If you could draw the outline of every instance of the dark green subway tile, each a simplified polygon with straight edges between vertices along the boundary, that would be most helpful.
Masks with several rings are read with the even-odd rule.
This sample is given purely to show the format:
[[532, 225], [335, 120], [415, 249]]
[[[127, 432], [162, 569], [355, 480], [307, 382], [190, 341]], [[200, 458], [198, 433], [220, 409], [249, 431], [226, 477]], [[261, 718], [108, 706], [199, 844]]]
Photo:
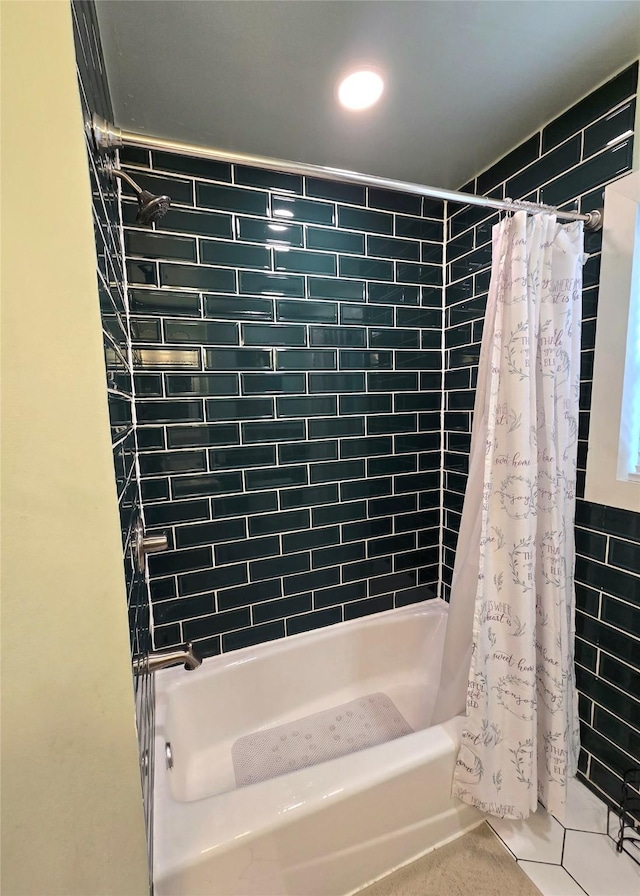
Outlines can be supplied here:
[[286, 224], [282, 222], [275, 223], [268, 220], [260, 220], [252, 218], [236, 217], [236, 235], [239, 240], [276, 245], [281, 244], [302, 247], [303, 243], [303, 229], [301, 225], [295, 224]]
[[338, 500], [338, 489], [337, 485], [332, 484], [330, 485], [317, 485], [304, 488], [299, 488], [282, 491], [280, 494], [280, 505], [283, 510], [298, 508], [309, 507], [326, 504], [330, 504]]
[[277, 510], [277, 496], [275, 492], [269, 493], [245, 494], [221, 498], [217, 498], [212, 501], [213, 514], [214, 518], [244, 516]]
[[190, 640], [216, 635], [244, 627], [250, 625], [250, 615], [248, 609], [243, 608], [193, 620], [186, 621], [183, 626], [184, 637]]
[[635, 607], [629, 604], [604, 594], [602, 600], [602, 607], [601, 616], [602, 620], [626, 632], [640, 632], [640, 607]]
[[305, 328], [301, 326], [296, 326], [261, 324], [242, 324], [242, 337], [245, 345], [277, 346], [303, 346], [306, 342]]
[[368, 545], [368, 553], [369, 557], [374, 557], [388, 555], [394, 555], [402, 551], [415, 549], [416, 539], [415, 533], [406, 533], [387, 537], [378, 538], [370, 541]]
[[440, 475], [439, 471], [432, 471], [415, 474], [401, 475], [396, 477], [394, 485], [396, 494], [402, 494], [408, 492], [425, 491], [438, 489], [440, 484]]
[[442, 395], [436, 392], [422, 392], [424, 393], [404, 394], [394, 396], [394, 412], [439, 410], [441, 405]]
[[336, 398], [332, 396], [314, 396], [312, 397], [278, 397], [276, 401], [278, 417], [308, 417], [330, 415], [334, 415], [337, 413], [336, 404]]
[[[266, 580], [278, 578], [277, 584], [280, 588], [280, 579], [285, 576], [309, 571], [311, 563], [309, 553], [304, 553], [276, 557], [272, 559], [253, 562], [249, 564], [250, 579], [261, 584]], [[264, 591], [257, 586], [256, 591], [264, 595]]]
[[330, 567], [364, 559], [366, 551], [365, 542], [344, 544], [338, 547], [334, 546], [315, 550], [312, 554], [312, 565], [314, 569], [326, 567]]
[[324, 482], [333, 482], [354, 479], [363, 478], [365, 474], [365, 468], [364, 461], [360, 460], [350, 460], [348, 461], [343, 461], [324, 463], [312, 464], [310, 468], [310, 482], [313, 484]]
[[198, 496], [212, 496], [227, 493], [242, 491], [242, 477], [240, 473], [227, 473], [208, 474], [196, 476], [176, 476], [171, 479], [172, 497], [176, 499]]
[[420, 244], [416, 241], [385, 237], [367, 236], [367, 253], [368, 255], [397, 260], [420, 261]]
[[138, 447], [139, 451], [165, 448], [164, 431], [164, 427], [144, 427], [140, 426], [137, 433], [138, 443]]
[[311, 594], [307, 593], [278, 600], [269, 601], [259, 606], [254, 607], [253, 613], [254, 623], [260, 623], [276, 619], [287, 618], [306, 612], [312, 609], [312, 601]]
[[383, 329], [371, 328], [368, 333], [369, 343], [370, 348], [419, 348], [419, 333], [415, 330], [395, 328], [385, 328]]
[[160, 321], [151, 319], [143, 320], [133, 319], [131, 322], [131, 336], [134, 341], [153, 342], [161, 341], [160, 328]]
[[373, 559], [365, 560], [361, 562], [353, 563], [343, 567], [343, 582], [347, 582], [356, 581], [362, 579], [369, 579], [369, 589], [372, 590], [375, 581], [372, 577], [380, 576], [391, 571], [392, 565], [391, 558], [377, 558]]
[[169, 500], [169, 479], [159, 479], [143, 480], [141, 483], [141, 494], [143, 502], [151, 502], [159, 500]]
[[438, 286], [442, 285], [442, 269], [440, 265], [424, 264], [417, 264], [406, 262], [399, 262], [397, 265], [397, 280], [401, 283], [416, 283], [434, 286]]
[[400, 456], [380, 457], [375, 457], [367, 460], [367, 475], [372, 477], [389, 475], [416, 471], [416, 459], [414, 455], [398, 455]]
[[229, 610], [266, 600], [280, 597], [282, 593], [281, 581], [272, 581], [270, 582], [256, 582], [222, 591], [218, 595], [218, 606], [219, 610]]
[[283, 464], [292, 463], [307, 463], [311, 461], [324, 460], [333, 460], [337, 459], [338, 453], [338, 443], [334, 441], [320, 441], [316, 442], [304, 442], [300, 444], [281, 445], [278, 449], [279, 462]]
[[131, 312], [137, 314], [145, 313], [163, 315], [178, 315], [182, 314], [194, 316], [199, 316], [200, 310], [200, 298], [197, 294], [189, 293], [182, 293], [170, 290], [145, 290], [133, 288], [129, 290], [129, 295]]
[[531, 191], [552, 179], [577, 163], [580, 158], [580, 149], [581, 139], [580, 135], [576, 135], [565, 143], [543, 156], [523, 171], [509, 180], [506, 186], [507, 194], [513, 198], [523, 198]]
[[177, 452], [167, 452], [151, 454], [141, 454], [139, 458], [141, 475], [153, 475], [159, 473], [197, 472], [206, 470], [206, 457], [204, 451], [181, 451]]
[[169, 502], [145, 508], [145, 526], [151, 527], [183, 522], [209, 519], [209, 503], [207, 499], [197, 501], [185, 501]]
[[234, 323], [213, 323], [197, 321], [179, 320], [168, 320], [164, 322], [165, 336], [167, 342], [183, 343], [188, 342], [203, 344], [228, 345], [237, 345], [239, 341], [238, 326]]
[[[138, 170], [131, 171], [131, 176], [140, 187], [156, 195], [170, 195], [173, 202], [185, 205], [193, 205], [193, 197], [192, 182], [159, 176]], [[124, 198], [133, 196], [133, 190], [126, 182], [122, 180], [122, 190]]]
[[181, 173], [205, 178], [211, 180], [230, 182], [231, 178], [231, 167], [228, 163], [207, 159], [202, 159], [160, 151], [153, 151], [152, 155], [154, 168], [176, 173]]
[[376, 497], [392, 495], [392, 478], [370, 478], [349, 482], [342, 482], [340, 485], [340, 497], [342, 501], [361, 500]]
[[600, 150], [619, 142], [623, 135], [627, 137], [631, 136], [634, 129], [635, 113], [635, 98], [613, 111], [585, 130], [583, 141], [583, 154], [585, 158]]
[[308, 509], [254, 516], [249, 519], [249, 535], [255, 536], [281, 533], [308, 529], [310, 525], [310, 514]]
[[218, 292], [235, 292], [236, 276], [233, 270], [197, 266], [160, 263], [160, 286], [181, 287]]
[[609, 545], [609, 555], [608, 560], [611, 565], [625, 569], [640, 575], [640, 544], [635, 544], [630, 541], [622, 541], [611, 537]]
[[381, 434], [390, 434], [406, 432], [415, 432], [417, 428], [417, 419], [415, 414], [394, 414], [389, 416], [385, 415], [376, 415], [368, 419], [367, 424], [367, 433], [372, 435]]
[[224, 652], [250, 646], [281, 638], [285, 636], [285, 624], [281, 621], [251, 626], [251, 628], [233, 632], [223, 635], [222, 640], [222, 644]]
[[180, 448], [239, 444], [239, 429], [237, 423], [225, 423], [227, 424], [171, 427], [167, 427], [167, 442], [169, 448]]
[[136, 396], [152, 396], [159, 397], [163, 395], [162, 386], [162, 379], [161, 375], [150, 374], [146, 375], [136, 374], [134, 377], [134, 384]]
[[158, 280], [157, 267], [156, 263], [131, 260], [126, 260], [127, 279], [129, 283], [140, 284], [145, 284], [155, 286], [159, 285]]
[[361, 281], [333, 279], [309, 278], [308, 285], [308, 291], [309, 298], [316, 299], [329, 299], [349, 301], [364, 302], [365, 298], [365, 283]]
[[120, 163], [124, 166], [132, 165], [136, 166], [147, 167], [149, 166], [149, 151], [141, 148], [128, 146], [122, 146], [119, 150]]
[[380, 212], [338, 206], [338, 223], [339, 227], [353, 230], [359, 230], [372, 233], [389, 234], [393, 234], [393, 215]]
[[193, 550], [172, 551], [167, 553], [150, 556], [148, 560], [150, 576], [156, 577], [175, 574], [200, 569], [205, 569], [212, 566], [212, 556], [211, 547], [203, 547]]
[[298, 370], [317, 369], [336, 369], [336, 351], [294, 350], [282, 350], [276, 352], [276, 369]]
[[633, 140], [627, 140], [614, 146], [583, 163], [573, 170], [565, 174], [543, 188], [541, 192], [541, 201], [548, 204], [559, 205], [597, 186], [618, 177], [632, 168]]
[[243, 442], [248, 443], [303, 440], [305, 436], [305, 426], [304, 421], [274, 421], [266, 423], [256, 422], [242, 423]]
[[602, 534], [585, 530], [580, 528], [575, 528], [575, 546], [577, 553], [596, 560], [604, 562], [606, 554], [607, 540], [606, 536]]
[[420, 216], [422, 211], [422, 196], [406, 192], [402, 192], [370, 187], [368, 191], [368, 207], [373, 208], [396, 212], [400, 212], [409, 215]]
[[323, 507], [314, 508], [312, 511], [312, 525], [316, 527], [359, 520], [363, 520], [367, 518], [367, 509], [365, 501], [354, 502], [335, 504]]
[[365, 239], [363, 234], [353, 233], [332, 229], [319, 228], [311, 226], [307, 228], [307, 247], [311, 249], [316, 249], [356, 254], [360, 255], [364, 254]]
[[207, 420], [214, 422], [220, 420], [238, 420], [252, 418], [270, 418], [274, 416], [273, 407], [273, 400], [269, 398], [242, 398], [240, 399], [211, 399], [205, 401]]
[[[296, 594], [313, 590], [327, 586], [338, 584], [340, 577], [339, 567], [335, 567], [291, 576], [287, 577], [284, 582], [285, 590], [285, 594]], [[291, 623], [298, 623], [303, 626], [303, 621], [308, 618], [305, 616], [300, 616], [287, 621], [287, 626]], [[320, 613], [309, 614], [309, 616], [321, 617]], [[288, 628], [288, 633], [292, 634], [296, 632]], [[305, 626], [297, 630], [306, 630]], [[311, 627], [319, 627], [317, 623]], [[340, 621], [339, 617], [338, 619], [333, 621]], [[329, 620], [327, 622], [323, 624], [329, 624]]]
[[271, 257], [270, 252], [267, 248], [222, 240], [201, 240], [201, 259], [203, 263], [242, 268], [254, 268], [271, 270]]
[[340, 305], [340, 324], [354, 325], [393, 326], [394, 309], [390, 307], [359, 305]]
[[489, 190], [526, 166], [538, 157], [540, 145], [540, 135], [537, 133], [510, 152], [490, 168], [478, 177], [477, 186], [477, 193], [486, 194]]
[[335, 255], [324, 253], [299, 250], [280, 249], [274, 248], [274, 270], [280, 271], [321, 275], [336, 275], [336, 259]]
[[368, 391], [374, 392], [416, 391], [418, 387], [418, 374], [407, 372], [373, 372], [368, 374]]
[[425, 529], [438, 526], [440, 519], [440, 509], [424, 511], [403, 515], [397, 518], [395, 522], [395, 527], [397, 532], [413, 531], [421, 529]]
[[240, 319], [251, 320], [273, 320], [274, 313], [272, 300], [263, 298], [225, 295], [205, 295], [205, 317], [220, 318], [234, 320]]
[[306, 194], [311, 197], [336, 201], [343, 202], [354, 205], [365, 205], [366, 201], [366, 187], [357, 184], [343, 183], [313, 178], [306, 178]]
[[365, 391], [365, 378], [363, 373], [309, 373], [309, 393], [316, 393], [361, 392]]
[[241, 375], [243, 394], [249, 395], [258, 394], [274, 394], [279, 393], [292, 394], [305, 392], [305, 375], [301, 373], [286, 373], [282, 374], [276, 373], [246, 373]]
[[332, 327], [321, 327], [311, 326], [309, 330], [310, 345], [315, 346], [364, 346], [366, 343], [366, 332], [364, 329]]
[[305, 466], [282, 466], [271, 468], [262, 468], [245, 472], [246, 486], [248, 490], [258, 490], [282, 488], [307, 484], [307, 470]]
[[178, 591], [180, 595], [194, 594], [245, 583], [247, 579], [247, 568], [245, 563], [234, 566], [229, 566], [204, 570], [199, 572], [185, 574], [178, 576]]
[[165, 376], [167, 396], [196, 395], [239, 395], [238, 375], [234, 374], [205, 374], [183, 375], [178, 374]]
[[341, 277], [351, 277], [375, 280], [393, 280], [393, 262], [384, 261], [370, 258], [364, 258], [353, 256], [341, 256], [339, 260], [339, 272]]
[[380, 612], [394, 608], [393, 595], [389, 594], [387, 595], [382, 595], [364, 600], [353, 602], [346, 606], [344, 612], [345, 621]]
[[396, 218], [396, 236], [427, 240], [442, 243], [443, 237], [443, 221], [428, 220], [405, 217], [398, 215]]
[[299, 532], [288, 534], [285, 533], [282, 538], [284, 553], [294, 553], [312, 548], [338, 544], [340, 541], [340, 530], [338, 526], [324, 528], [313, 528], [303, 532]]
[[302, 633], [302, 632], [328, 626], [342, 621], [342, 613], [341, 608], [333, 607], [328, 609], [310, 613], [303, 614], [287, 619], [286, 624], [287, 635], [292, 635]]
[[302, 193], [302, 178], [298, 175], [274, 171], [266, 168], [257, 168], [240, 165], [235, 165], [235, 183], [246, 186], [250, 186], [272, 190], [284, 190], [295, 193]]
[[260, 538], [250, 539], [244, 541], [214, 546], [216, 564], [225, 564], [271, 556], [279, 553], [279, 538], [275, 536], [268, 536]]
[[341, 458], [356, 458], [381, 455], [393, 454], [392, 438], [379, 437], [378, 438], [350, 439], [342, 440], [340, 444], [340, 454]]
[[402, 589], [416, 586], [417, 582], [416, 571], [406, 571], [408, 572], [397, 573], [382, 576], [373, 580], [370, 584], [370, 592], [372, 595], [383, 594]]
[[204, 208], [266, 216], [268, 209], [268, 193], [250, 190], [239, 189], [229, 186], [220, 186], [202, 183], [196, 183], [196, 203], [199, 207]]
[[334, 223], [334, 208], [332, 204], [282, 196], [272, 196], [271, 204], [273, 219], [278, 220], [330, 225]]
[[578, 556], [576, 560], [576, 569], [575, 573], [576, 581], [584, 583], [607, 593], [635, 603], [640, 603], [640, 577], [631, 575], [627, 573], [582, 557]]
[[638, 76], [638, 63], [636, 62], [615, 77], [587, 96], [544, 128], [543, 133], [543, 150], [546, 151], [559, 143], [567, 137], [581, 130], [588, 124], [606, 113], [614, 106], [634, 95], [636, 91]]
[[358, 414], [366, 414], [391, 413], [392, 407], [391, 395], [341, 395], [339, 398], [339, 409], [341, 415]]
[[191, 233], [203, 236], [232, 238], [232, 215], [179, 209], [172, 206], [156, 226], [159, 230], [177, 231], [183, 233]]
[[239, 292], [251, 295], [251, 294], [284, 296], [304, 298], [304, 277], [295, 275], [288, 275], [276, 273], [265, 273], [250, 271], [239, 271]]
[[178, 548], [193, 547], [198, 545], [215, 544], [245, 537], [245, 521], [241, 519], [210, 522], [186, 526], [180, 526], [176, 528], [176, 544]]
[[423, 243], [421, 246], [421, 255], [420, 259], [423, 263], [436, 264], [442, 264], [443, 260], [443, 250], [440, 244]]
[[396, 313], [397, 317], [396, 322], [399, 327], [413, 327], [433, 329], [440, 333], [442, 325], [442, 311], [438, 308], [407, 308], [399, 307]]
[[268, 349], [224, 349], [206, 350], [205, 355], [205, 365], [208, 369], [219, 370], [251, 370], [258, 369], [269, 370], [272, 365], [272, 352]]
[[376, 304], [409, 305], [419, 305], [420, 299], [419, 290], [418, 286], [409, 286], [392, 284], [376, 283], [368, 283], [368, 298], [369, 302]]
[[390, 369], [393, 365], [393, 354], [389, 351], [352, 351], [346, 350], [340, 352], [340, 369], [355, 369], [359, 370], [372, 369]]
[[180, 626], [177, 624], [171, 624], [167, 625], [154, 627], [153, 637], [153, 641], [155, 648], [161, 648], [179, 644], [182, 639]]
[[442, 353], [438, 351], [423, 351], [419, 352], [407, 351], [398, 351], [396, 355], [396, 367], [400, 370], [423, 370], [425, 369], [436, 370], [440, 369], [442, 357]]
[[323, 439], [341, 436], [355, 436], [364, 435], [364, 421], [362, 417], [345, 417], [341, 418], [329, 418], [325, 419], [309, 420], [309, 437], [312, 439]]
[[209, 450], [209, 460], [211, 468], [215, 470], [222, 468], [230, 469], [273, 465], [275, 461], [275, 446], [228, 448]]
[[634, 669], [619, 662], [605, 653], [601, 653], [600, 660], [599, 673], [600, 677], [631, 694], [640, 694], [640, 671]]
[[474, 230], [470, 229], [455, 239], [448, 241], [446, 249], [447, 263], [471, 251], [474, 247]]
[[318, 323], [337, 323], [337, 304], [325, 302], [282, 300], [276, 302], [276, 317], [278, 321], [288, 321]]
[[203, 410], [201, 401], [172, 401], [163, 400], [159, 401], [136, 401], [136, 411], [139, 422], [143, 424], [150, 422], [190, 422], [203, 420]]
[[141, 256], [151, 258], [173, 259], [191, 261], [197, 261], [196, 240], [188, 237], [171, 236], [155, 233], [125, 230], [125, 250], [128, 255]]

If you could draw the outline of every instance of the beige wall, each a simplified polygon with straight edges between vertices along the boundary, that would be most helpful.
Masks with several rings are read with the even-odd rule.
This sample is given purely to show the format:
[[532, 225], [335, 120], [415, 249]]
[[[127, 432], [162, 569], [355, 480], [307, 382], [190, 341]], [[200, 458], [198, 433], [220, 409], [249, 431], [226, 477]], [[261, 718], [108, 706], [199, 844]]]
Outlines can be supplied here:
[[76, 80], [69, 2], [3, 2], [2, 7], [2, 799], [2, 896], [74, 896], [145, 894], [147, 873], [130, 667], [124, 581], [106, 399], [88, 177]]

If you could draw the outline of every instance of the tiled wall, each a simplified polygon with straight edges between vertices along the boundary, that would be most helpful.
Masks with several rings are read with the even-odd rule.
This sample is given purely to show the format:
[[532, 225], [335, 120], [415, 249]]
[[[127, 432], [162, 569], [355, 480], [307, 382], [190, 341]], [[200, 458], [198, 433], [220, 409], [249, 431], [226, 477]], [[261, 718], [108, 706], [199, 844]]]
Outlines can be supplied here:
[[125, 239], [136, 365], [136, 410], [146, 524], [169, 532], [171, 551], [150, 559], [155, 645], [159, 647], [190, 639], [204, 656], [338, 622], [435, 595], [439, 560], [443, 207], [420, 197], [129, 148], [122, 153], [123, 165], [145, 188], [172, 196], [172, 208], [152, 231], [135, 227], [135, 203], [124, 202]]
[[[119, 504], [132, 655], [146, 653], [150, 647], [149, 601], [144, 576], [137, 572], [132, 560], [131, 530], [140, 508], [139, 491], [135, 465], [136, 445], [133, 418], [133, 382], [129, 354], [130, 342], [124, 278], [118, 198], [113, 186], [102, 174], [100, 160], [87, 133], [87, 152], [93, 204], [93, 214], [97, 256], [97, 276], [103, 331], [103, 339], [117, 497]], [[73, 1], [72, 10], [79, 87], [84, 121], [89, 122], [94, 112], [111, 121], [113, 114], [106, 80], [93, 2]], [[154, 719], [153, 675], [136, 673], [133, 682], [135, 693], [142, 787], [150, 862], [151, 856], [153, 753], [151, 749]]]
[[[617, 802], [620, 793], [620, 772], [640, 762], [640, 515], [578, 500], [576, 537], [577, 629], [576, 652], [582, 728], [581, 773], [597, 788]], [[462, 189], [502, 197], [522, 198], [551, 204], [586, 211], [602, 206], [603, 186], [631, 170], [632, 138], [609, 143], [634, 128], [635, 99], [638, 70], [636, 63], [545, 127]], [[445, 322], [444, 533], [443, 581], [446, 596], [450, 584], [466, 478], [475, 382], [491, 262], [491, 227], [499, 218], [482, 209], [449, 207]], [[585, 247], [591, 256], [584, 269], [578, 496], [584, 494], [584, 488], [599, 277], [601, 234], [586, 234]]]

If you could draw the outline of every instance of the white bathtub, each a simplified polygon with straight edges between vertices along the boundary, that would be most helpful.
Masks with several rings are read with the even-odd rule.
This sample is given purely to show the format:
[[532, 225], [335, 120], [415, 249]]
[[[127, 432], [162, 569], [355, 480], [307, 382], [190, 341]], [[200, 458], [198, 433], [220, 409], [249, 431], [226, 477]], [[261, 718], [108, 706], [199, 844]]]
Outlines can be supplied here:
[[[439, 679], [447, 604], [439, 599], [430, 601], [207, 659], [199, 670], [168, 669], [157, 674], [154, 870], [155, 896], [343, 896], [481, 823], [481, 814], [449, 796], [462, 718], [429, 727]], [[249, 786], [236, 788], [230, 748], [238, 738], [379, 692], [388, 695], [414, 732], [389, 742]], [[166, 769], [165, 742], [171, 743], [173, 769]]]

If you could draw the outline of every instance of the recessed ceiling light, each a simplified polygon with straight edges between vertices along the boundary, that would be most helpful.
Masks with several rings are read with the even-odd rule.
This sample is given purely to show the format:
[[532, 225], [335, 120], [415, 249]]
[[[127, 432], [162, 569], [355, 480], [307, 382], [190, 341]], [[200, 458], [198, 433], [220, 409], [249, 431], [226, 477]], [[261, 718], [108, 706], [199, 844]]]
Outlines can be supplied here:
[[338, 99], [345, 108], [352, 110], [361, 110], [371, 106], [381, 98], [384, 87], [384, 83], [380, 74], [372, 69], [364, 69], [353, 71], [341, 80], [338, 87]]

